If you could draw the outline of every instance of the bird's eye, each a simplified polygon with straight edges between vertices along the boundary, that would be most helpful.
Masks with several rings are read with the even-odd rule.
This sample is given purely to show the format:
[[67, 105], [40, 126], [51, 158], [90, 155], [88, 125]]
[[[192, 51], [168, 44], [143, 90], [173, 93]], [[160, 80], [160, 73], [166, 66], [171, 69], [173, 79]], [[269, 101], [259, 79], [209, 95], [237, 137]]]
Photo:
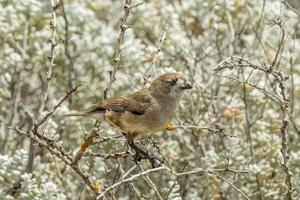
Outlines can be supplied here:
[[172, 80], [168, 82], [170, 86], [174, 86], [176, 84], [176, 80]]

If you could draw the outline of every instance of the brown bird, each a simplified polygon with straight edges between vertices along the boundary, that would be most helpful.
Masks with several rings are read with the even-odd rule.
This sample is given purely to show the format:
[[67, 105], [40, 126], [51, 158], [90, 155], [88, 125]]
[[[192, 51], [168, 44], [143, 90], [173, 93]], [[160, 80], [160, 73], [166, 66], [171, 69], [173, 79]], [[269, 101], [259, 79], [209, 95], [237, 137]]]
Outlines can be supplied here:
[[109, 98], [93, 105], [91, 108], [84, 112], [67, 114], [66, 116], [81, 116], [90, 117], [99, 120], [105, 120], [118, 129], [126, 136], [128, 144], [134, 149], [139, 156], [138, 160], [145, 158], [149, 159], [149, 154], [136, 146], [133, 142], [134, 137], [163, 130], [170, 121], [176, 115], [176, 110], [183, 95], [186, 89], [191, 89], [192, 87], [187, 81], [187, 79], [180, 73], [174, 72], [176, 73], [165, 73], [154, 80], [149, 87], [137, 91], [123, 96]]

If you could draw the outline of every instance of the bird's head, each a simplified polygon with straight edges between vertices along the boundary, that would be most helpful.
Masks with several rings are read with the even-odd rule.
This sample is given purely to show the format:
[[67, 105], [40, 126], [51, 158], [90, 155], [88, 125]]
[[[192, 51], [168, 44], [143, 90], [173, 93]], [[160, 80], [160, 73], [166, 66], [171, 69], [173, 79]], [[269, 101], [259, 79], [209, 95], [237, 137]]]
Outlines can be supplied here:
[[150, 86], [150, 90], [156, 95], [163, 98], [170, 99], [180, 99], [182, 96], [185, 90], [190, 89], [192, 88], [191, 84], [189, 84], [187, 80], [182, 73], [174, 72], [172, 73], [166, 73], [160, 76], [153, 81]]

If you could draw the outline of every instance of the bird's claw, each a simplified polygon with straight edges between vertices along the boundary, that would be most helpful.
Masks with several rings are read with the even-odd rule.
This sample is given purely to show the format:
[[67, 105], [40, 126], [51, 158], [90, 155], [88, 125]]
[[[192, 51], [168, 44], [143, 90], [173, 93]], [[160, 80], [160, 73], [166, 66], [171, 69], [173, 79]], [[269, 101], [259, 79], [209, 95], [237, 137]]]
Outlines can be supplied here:
[[140, 161], [144, 159], [145, 160], [149, 160], [153, 168], [161, 166], [163, 164], [163, 160], [160, 159], [155, 156], [150, 154], [146, 151], [145, 151], [137, 146], [133, 143], [130, 143], [130, 147], [135, 151], [135, 156], [134, 154], [133, 160], [135, 163], [139, 163]]
[[148, 160], [150, 161], [153, 168], [160, 167], [164, 162], [165, 161], [154, 156], [153, 156]]
[[152, 167], [155, 168], [161, 166], [164, 162], [163, 160], [156, 157], [157, 156], [150, 155], [147, 153], [146, 155], [139, 153], [137, 153], [135, 154], [133, 159], [135, 163], [139, 163], [140, 161], [144, 159], [145, 160], [149, 160], [149, 163], [150, 161]]

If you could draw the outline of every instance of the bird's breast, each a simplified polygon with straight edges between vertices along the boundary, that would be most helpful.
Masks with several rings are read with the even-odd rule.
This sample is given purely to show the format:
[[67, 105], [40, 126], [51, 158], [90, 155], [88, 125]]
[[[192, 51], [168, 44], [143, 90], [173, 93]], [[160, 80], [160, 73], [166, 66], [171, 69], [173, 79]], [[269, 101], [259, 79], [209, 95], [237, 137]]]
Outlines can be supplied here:
[[170, 121], [175, 115], [175, 113], [176, 107], [172, 109], [166, 106], [164, 107], [158, 107], [158, 109], [152, 111], [146, 114], [145, 118], [146, 118], [148, 122], [150, 127], [153, 128], [154, 132], [156, 130], [162, 130]]

